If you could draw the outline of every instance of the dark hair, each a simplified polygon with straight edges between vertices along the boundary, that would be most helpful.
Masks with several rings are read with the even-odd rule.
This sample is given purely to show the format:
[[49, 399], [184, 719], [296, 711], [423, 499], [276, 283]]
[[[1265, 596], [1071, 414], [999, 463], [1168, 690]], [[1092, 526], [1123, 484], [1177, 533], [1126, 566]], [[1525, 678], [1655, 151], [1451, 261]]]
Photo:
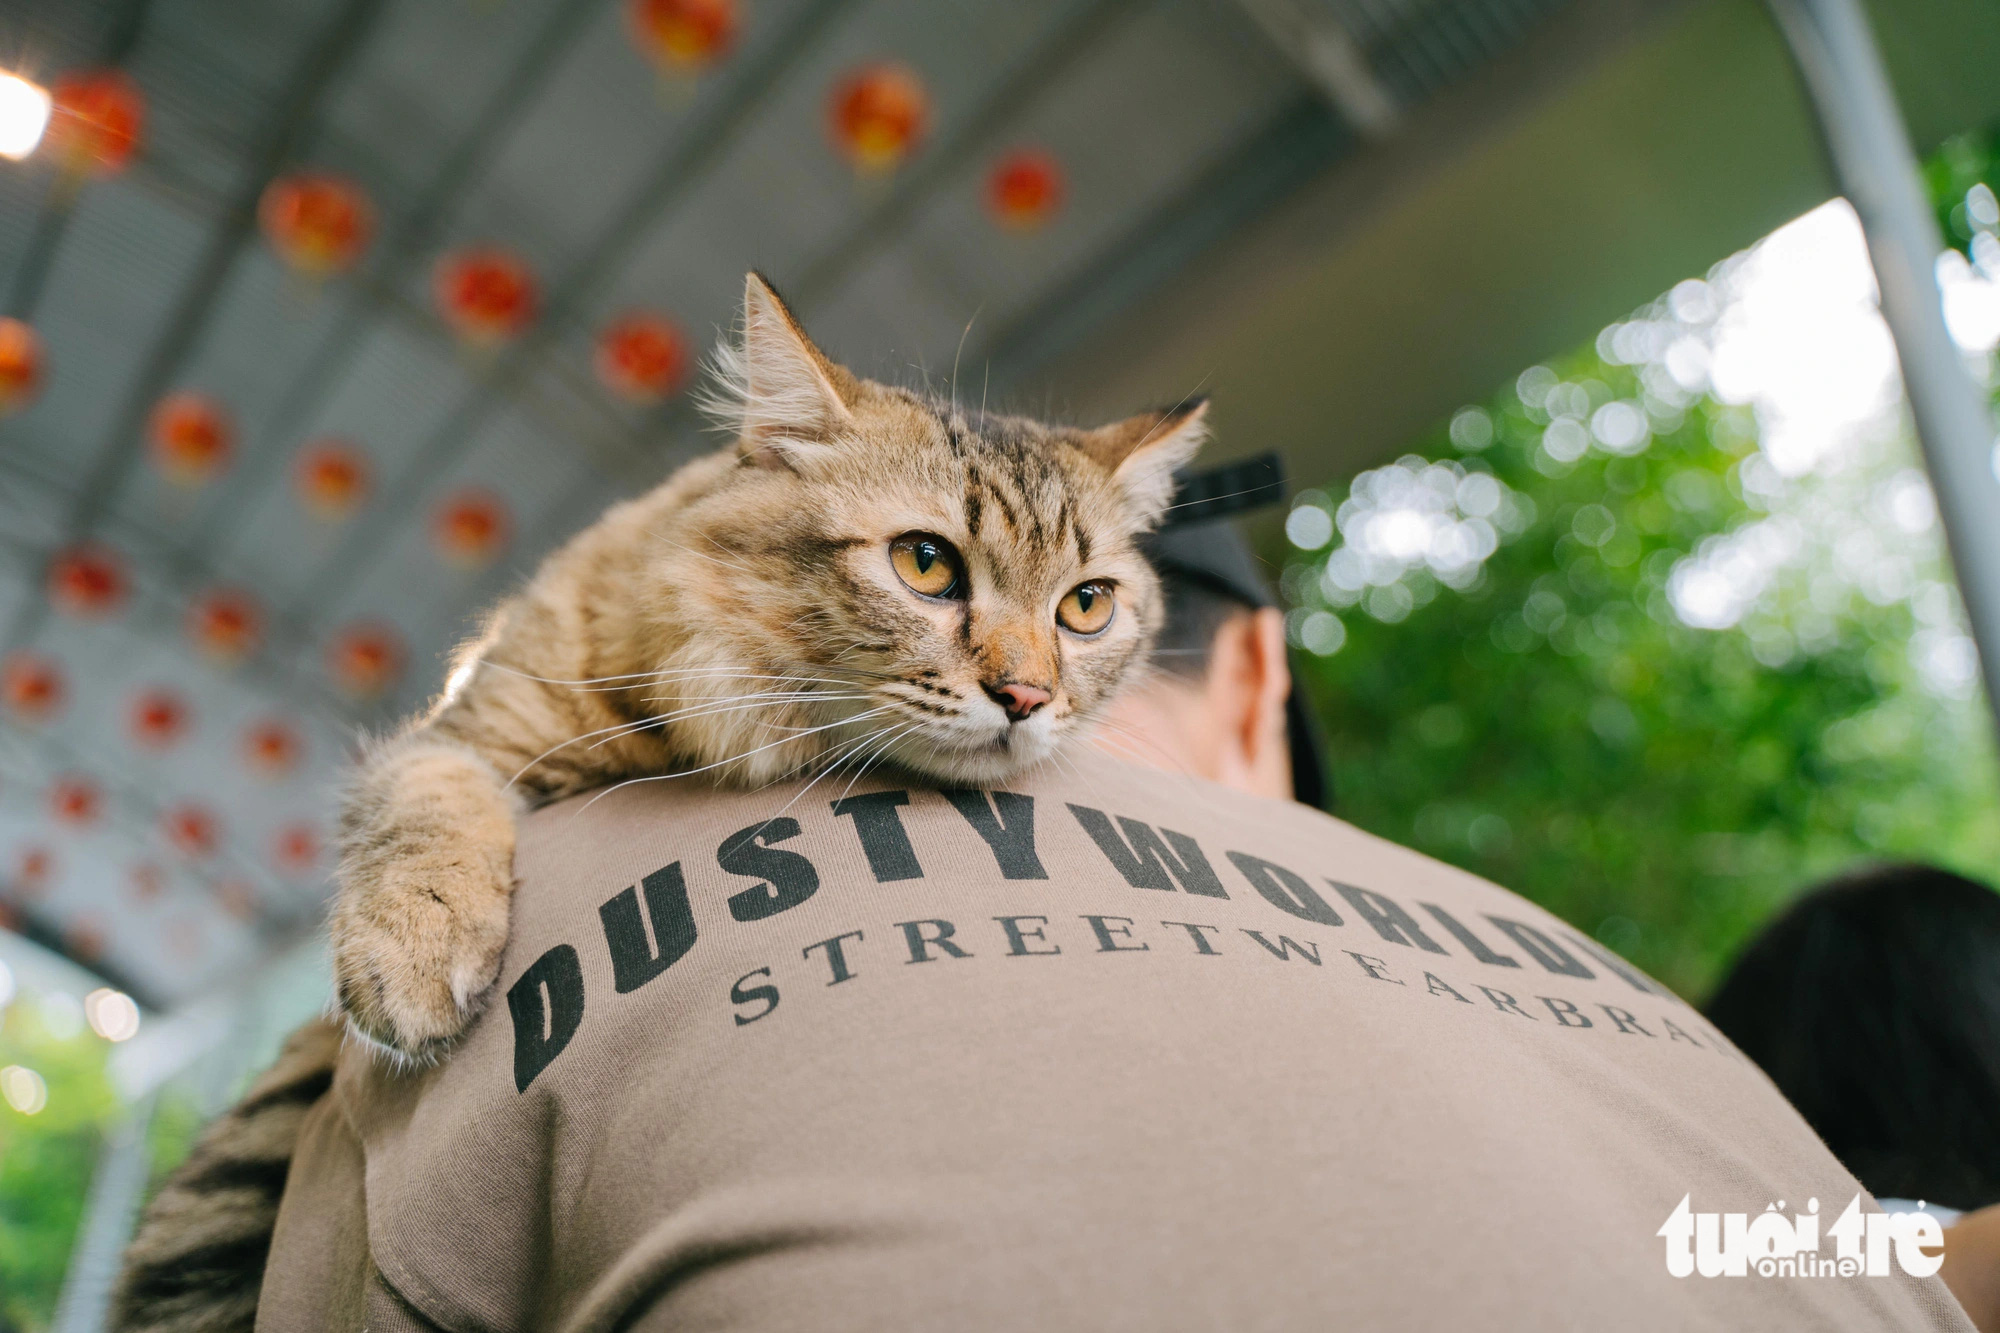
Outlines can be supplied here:
[[1903, 864], [1866, 869], [1837, 878], [1805, 894], [1748, 945], [1707, 1006], [1708, 1018], [1770, 1076], [1847, 1167], [1877, 1196], [1918, 1198], [1969, 1209], [2000, 1201], [2000, 931], [2000, 896], [1976, 881], [1930, 866]]
[[1165, 607], [1164, 621], [1153, 651], [1156, 667], [1181, 678], [1199, 679], [1206, 674], [1216, 634], [1231, 617], [1254, 609], [1251, 604], [1219, 590], [1206, 581], [1189, 577], [1171, 565], [1160, 570]]

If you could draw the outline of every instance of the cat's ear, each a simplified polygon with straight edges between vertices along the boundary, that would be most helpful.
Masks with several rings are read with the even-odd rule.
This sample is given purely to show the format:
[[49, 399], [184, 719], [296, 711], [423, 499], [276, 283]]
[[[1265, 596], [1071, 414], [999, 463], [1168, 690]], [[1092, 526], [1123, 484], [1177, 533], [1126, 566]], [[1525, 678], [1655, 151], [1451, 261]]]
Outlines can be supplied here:
[[754, 271], [746, 277], [741, 341], [717, 357], [726, 392], [718, 410], [735, 419], [727, 422], [740, 432], [739, 450], [746, 460], [765, 468], [795, 470], [829, 454], [835, 437], [853, 423], [850, 408], [859, 386], [854, 376], [817, 349], [771, 284]]
[[1146, 412], [1084, 434], [1083, 450], [1111, 471], [1122, 487], [1131, 506], [1149, 526], [1158, 522], [1171, 502], [1175, 487], [1173, 473], [1192, 458], [1208, 436], [1206, 398], [1190, 398], [1174, 408]]

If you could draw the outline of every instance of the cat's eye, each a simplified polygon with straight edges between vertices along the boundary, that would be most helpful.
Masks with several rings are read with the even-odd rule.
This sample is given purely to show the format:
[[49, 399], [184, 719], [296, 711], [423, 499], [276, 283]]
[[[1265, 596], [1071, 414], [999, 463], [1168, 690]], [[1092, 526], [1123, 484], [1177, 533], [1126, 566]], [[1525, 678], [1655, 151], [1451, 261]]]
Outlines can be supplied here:
[[1060, 603], [1057, 612], [1058, 621], [1071, 632], [1081, 635], [1094, 635], [1104, 630], [1110, 623], [1116, 607], [1112, 586], [1101, 582], [1087, 582], [1071, 590]]
[[943, 539], [926, 533], [908, 533], [895, 539], [890, 546], [891, 563], [899, 577], [911, 590], [928, 597], [948, 598], [962, 595], [962, 567], [957, 551]]

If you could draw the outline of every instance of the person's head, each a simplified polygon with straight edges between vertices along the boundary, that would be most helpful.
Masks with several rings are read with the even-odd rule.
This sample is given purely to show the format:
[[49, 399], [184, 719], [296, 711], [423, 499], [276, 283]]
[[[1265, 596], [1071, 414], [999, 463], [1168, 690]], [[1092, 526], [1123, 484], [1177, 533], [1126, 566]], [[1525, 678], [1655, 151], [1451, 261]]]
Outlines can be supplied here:
[[1146, 547], [1161, 577], [1165, 615], [1149, 678], [1115, 702], [1103, 721], [1100, 736], [1105, 747], [1132, 761], [1189, 773], [1259, 795], [1320, 804], [1320, 775], [1305, 715], [1293, 695], [1282, 617], [1271, 602], [1246, 541], [1228, 525], [1213, 523], [1155, 534]]
[[1711, 1021], [1766, 1071], [1848, 1168], [1878, 1196], [1919, 1198], [1967, 1209], [2000, 1201], [2000, 897], [1984, 885], [1940, 869], [1906, 863], [1869, 869], [1838, 878], [1807, 893], [1748, 945], [1707, 1006]]

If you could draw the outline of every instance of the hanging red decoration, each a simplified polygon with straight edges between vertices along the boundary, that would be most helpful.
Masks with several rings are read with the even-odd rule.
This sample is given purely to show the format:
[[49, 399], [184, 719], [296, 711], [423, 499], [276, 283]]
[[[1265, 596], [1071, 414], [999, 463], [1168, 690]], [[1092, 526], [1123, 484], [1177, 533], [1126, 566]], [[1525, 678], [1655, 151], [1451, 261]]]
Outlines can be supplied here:
[[150, 688], [141, 692], [133, 702], [130, 724], [134, 741], [147, 749], [164, 750], [176, 745], [186, 733], [190, 719], [189, 709], [179, 695], [165, 688]]
[[92, 825], [101, 813], [102, 803], [101, 793], [95, 784], [85, 777], [73, 774], [60, 777], [51, 785], [50, 794], [51, 812], [59, 822], [76, 827]]
[[249, 884], [241, 880], [231, 879], [217, 884], [214, 890], [219, 903], [228, 914], [239, 921], [247, 923], [255, 920], [258, 914], [255, 892]]
[[928, 127], [929, 97], [920, 79], [909, 67], [894, 63], [876, 63], [856, 69], [835, 85], [828, 104], [829, 129], [837, 147], [863, 172], [875, 174], [894, 170], [918, 144]]
[[987, 180], [986, 199], [989, 214], [1003, 227], [1016, 230], [1033, 230], [1047, 223], [1061, 208], [1067, 189], [1061, 166], [1051, 154], [1037, 148], [1017, 148], [1004, 155], [993, 167]]
[[20, 319], [0, 317], [0, 417], [25, 408], [38, 394], [42, 378], [43, 356], [40, 338], [32, 327]]
[[94, 961], [102, 956], [105, 946], [106, 932], [100, 919], [92, 915], [73, 924], [63, 932], [65, 948], [71, 957], [86, 962]]
[[100, 619], [115, 613], [122, 605], [128, 592], [128, 580], [123, 560], [111, 548], [95, 542], [86, 542], [59, 553], [51, 562], [48, 578], [49, 595], [56, 608], [77, 618]]
[[164, 889], [166, 876], [162, 868], [154, 862], [142, 862], [132, 868], [131, 875], [132, 893], [135, 900], [144, 903], [158, 898]]
[[141, 143], [145, 118], [145, 98], [137, 84], [120, 70], [105, 69], [74, 72], [56, 81], [51, 91], [52, 107], [45, 135], [46, 147], [64, 171], [75, 177], [116, 175], [127, 166]]
[[270, 719], [253, 724], [245, 734], [244, 745], [245, 757], [253, 769], [270, 777], [288, 776], [296, 767], [303, 752], [303, 744], [295, 730], [282, 720]]
[[733, 45], [739, 22], [739, 7], [735, 0], [629, 0], [627, 11], [634, 40], [644, 54], [663, 69], [676, 72], [695, 72], [720, 60]]
[[317, 867], [320, 856], [319, 837], [310, 825], [299, 824], [286, 827], [279, 833], [275, 846], [275, 858], [280, 871], [295, 876], [308, 874]]
[[246, 591], [230, 588], [217, 588], [201, 596], [190, 609], [187, 624], [188, 633], [196, 646], [213, 659], [225, 664], [236, 664], [254, 652], [261, 638], [262, 614], [255, 600]]
[[59, 712], [66, 697], [64, 681], [60, 671], [50, 659], [29, 651], [16, 651], [0, 663], [0, 699], [17, 722], [35, 723], [47, 720]]
[[355, 184], [341, 177], [318, 173], [305, 173], [276, 180], [264, 191], [258, 215], [266, 236], [279, 255], [294, 269], [314, 278], [323, 278], [351, 268], [371, 240], [374, 223], [373, 208], [366, 194]]
[[401, 640], [394, 630], [384, 625], [364, 622], [347, 627], [336, 636], [327, 650], [327, 665], [330, 676], [342, 691], [356, 698], [363, 699], [379, 695], [391, 686], [401, 673], [405, 656]]
[[466, 567], [478, 567], [491, 563], [507, 542], [511, 525], [508, 509], [499, 496], [483, 488], [467, 487], [447, 498], [434, 516], [433, 533], [439, 549], [451, 563]]
[[209, 810], [197, 804], [187, 803], [169, 810], [163, 820], [162, 828], [170, 844], [184, 857], [191, 860], [204, 859], [214, 854], [220, 841], [220, 830], [216, 818]]
[[343, 440], [329, 438], [310, 443], [300, 455], [296, 472], [296, 481], [302, 503], [319, 518], [330, 520], [344, 519], [366, 498], [371, 480], [367, 457], [356, 447]]
[[17, 858], [15, 875], [18, 886], [27, 896], [38, 896], [45, 890], [55, 874], [55, 860], [53, 854], [46, 848], [36, 844], [23, 849]]
[[149, 422], [149, 446], [155, 463], [169, 479], [186, 486], [203, 484], [227, 466], [234, 448], [234, 427], [224, 408], [205, 395], [183, 391], [164, 397], [154, 409]]
[[511, 252], [495, 247], [474, 247], [445, 256], [438, 264], [434, 277], [435, 295], [441, 314], [463, 340], [475, 344], [490, 345], [508, 341], [524, 330], [534, 317], [538, 296], [534, 276], [525, 263]]
[[629, 400], [642, 403], [657, 402], [672, 395], [685, 383], [691, 359], [686, 339], [672, 322], [652, 312], [632, 311], [617, 318], [599, 336], [594, 363], [600, 380], [610, 389]]

